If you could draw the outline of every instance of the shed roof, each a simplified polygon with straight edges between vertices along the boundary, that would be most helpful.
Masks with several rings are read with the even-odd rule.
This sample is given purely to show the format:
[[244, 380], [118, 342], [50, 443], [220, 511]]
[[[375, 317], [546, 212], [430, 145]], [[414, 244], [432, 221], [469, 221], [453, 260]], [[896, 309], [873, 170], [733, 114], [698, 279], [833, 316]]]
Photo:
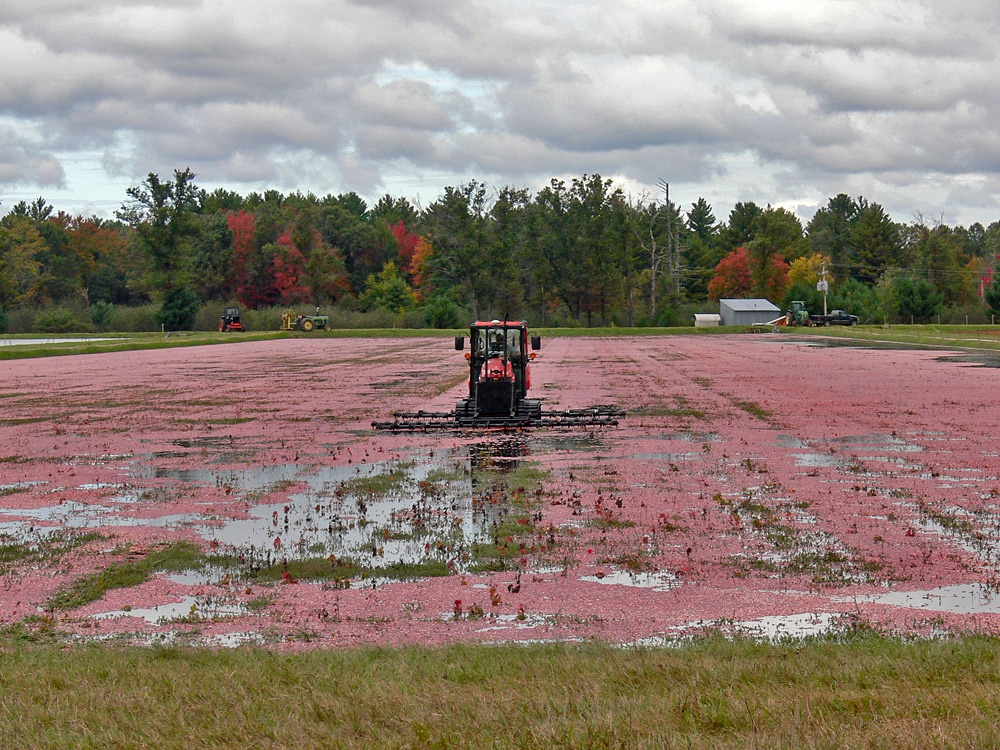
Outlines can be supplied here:
[[755, 299], [720, 299], [720, 304], [725, 304], [725, 306], [734, 311], [748, 311], [761, 310], [779, 312], [779, 308], [768, 300], [761, 298]]

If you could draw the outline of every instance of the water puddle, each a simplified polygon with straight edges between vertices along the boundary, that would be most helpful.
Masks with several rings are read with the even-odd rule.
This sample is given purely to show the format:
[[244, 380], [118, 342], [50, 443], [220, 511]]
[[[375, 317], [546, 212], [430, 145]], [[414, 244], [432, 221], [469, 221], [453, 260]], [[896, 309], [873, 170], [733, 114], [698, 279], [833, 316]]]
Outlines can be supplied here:
[[594, 582], [609, 585], [619, 585], [640, 588], [647, 588], [657, 591], [666, 591], [678, 587], [680, 583], [673, 574], [662, 572], [644, 572], [614, 571], [610, 573], [580, 577], [580, 581]]
[[[532, 482], [516, 472], [530, 451], [524, 441], [505, 439], [474, 444], [456, 451], [416, 453], [407, 460], [316, 467], [292, 464], [236, 469], [175, 469], [138, 465], [133, 468], [136, 477], [183, 484], [213, 486], [247, 505], [224, 516], [213, 510], [137, 518], [135, 505], [149, 500], [158, 488], [138, 491], [123, 484], [92, 484], [81, 489], [118, 489], [123, 491], [96, 504], [64, 499], [50, 506], [4, 510], [0, 516], [0, 531], [15, 535], [44, 534], [63, 529], [91, 529], [144, 526], [191, 529], [218, 549], [238, 555], [249, 565], [269, 565], [279, 560], [312, 557], [348, 559], [371, 569], [436, 561], [461, 572], [478, 543], [495, 543], [496, 530], [510, 509], [510, 495], [518, 489], [507, 482]], [[156, 509], [153, 504], [141, 506], [145, 513]], [[204, 583], [204, 574], [191, 580]]]
[[734, 622], [731, 626], [734, 631], [740, 635], [777, 640], [789, 638], [802, 638], [823, 635], [834, 630], [837, 622], [842, 615], [833, 613], [803, 613], [794, 615], [766, 616], [753, 620]]
[[673, 441], [695, 443], [706, 444], [720, 441], [722, 438], [719, 434], [713, 432], [701, 433], [689, 432], [688, 431], [668, 433], [657, 436], [650, 436], [650, 439], [659, 439], [669, 441]]
[[648, 637], [631, 642], [625, 645], [643, 648], [659, 648], [676, 646], [692, 635], [711, 630], [721, 631], [729, 636], [747, 637], [773, 641], [780, 641], [826, 635], [836, 631], [844, 614], [840, 613], [819, 612], [769, 616], [743, 621], [721, 620], [704, 620], [694, 621], [674, 628], [672, 634]]
[[[279, 484], [293, 482], [301, 475], [310, 472], [310, 467], [294, 464], [282, 465], [264, 466], [235, 470], [187, 469], [168, 469], [137, 465], [132, 467], [132, 474], [138, 479], [170, 479], [178, 482], [212, 485], [232, 491], [253, 492], [273, 488]], [[344, 466], [342, 467], [328, 467], [323, 470], [330, 481], [334, 480], [336, 476], [348, 477], [355, 472], [356, 466]]]
[[[484, 622], [489, 623], [485, 627], [477, 628], [475, 632], [488, 632], [515, 629], [533, 629], [550, 623], [551, 619], [548, 615], [526, 614], [491, 614], [484, 617]], [[454, 619], [454, 614], [450, 613], [442, 619]]]
[[553, 452], [590, 452], [607, 450], [606, 443], [594, 434], [576, 435], [569, 435], [549, 434], [533, 437], [530, 444], [530, 452], [535, 455]]
[[705, 457], [705, 453], [701, 452], [671, 453], [662, 452], [657, 453], [639, 454], [634, 454], [629, 457], [635, 460], [669, 462], [702, 461]]
[[[1000, 368], [1000, 355], [993, 353], [987, 353], [947, 355], [935, 358], [936, 361], [941, 362], [955, 363], [963, 366], [974, 367]], [[994, 338], [990, 340], [993, 343], [997, 342]]]
[[46, 345], [68, 343], [82, 343], [108, 341], [117, 340], [112, 337], [87, 337], [85, 338], [20, 338], [16, 339], [8, 338], [0, 338], [0, 346], [33, 345]]
[[795, 461], [795, 466], [800, 467], [816, 468], [825, 467], [836, 467], [842, 464], [842, 459], [832, 455], [817, 453], [796, 453], [791, 454]]
[[236, 617], [247, 613], [243, 605], [223, 603], [209, 597], [184, 596], [179, 602], [172, 602], [148, 608], [134, 608], [126, 610], [118, 610], [93, 614], [90, 618], [100, 620], [130, 617], [142, 619], [151, 624], [167, 624], [175, 621], [182, 620], [194, 622], [229, 617]]
[[772, 445], [778, 447], [796, 449], [807, 449], [811, 447], [807, 442], [791, 435], [779, 435]]
[[877, 452], [884, 451], [890, 453], [915, 453], [924, 451], [924, 447], [908, 441], [896, 434], [871, 434], [867, 435], [846, 436], [824, 439], [819, 442], [843, 446], [840, 450]]
[[971, 583], [946, 586], [920, 591], [897, 591], [870, 597], [857, 597], [849, 601], [867, 602], [932, 611], [965, 614], [1000, 613], [1000, 593], [979, 583]]
[[194, 522], [195, 516], [188, 514], [169, 515], [152, 518], [138, 518], [122, 515], [118, 508], [97, 504], [87, 504], [69, 500], [61, 501], [56, 505], [33, 508], [7, 509], [0, 511], [0, 518], [11, 516], [11, 520], [0, 521], [0, 532], [18, 535], [26, 531], [42, 534], [55, 533], [62, 529], [95, 529], [114, 526], [139, 526], [170, 527]]

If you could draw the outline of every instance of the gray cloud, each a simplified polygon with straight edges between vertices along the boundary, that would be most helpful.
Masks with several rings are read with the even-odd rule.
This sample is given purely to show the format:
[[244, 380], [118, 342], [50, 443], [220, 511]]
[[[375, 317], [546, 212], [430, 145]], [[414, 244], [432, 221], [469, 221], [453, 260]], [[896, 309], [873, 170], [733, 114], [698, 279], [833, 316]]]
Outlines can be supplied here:
[[721, 218], [735, 199], [787, 205], [804, 212], [838, 192], [863, 193], [910, 219], [909, 203], [923, 211], [935, 201], [958, 220], [994, 220], [1000, 181], [1000, 104], [994, 91], [1000, 68], [996, 44], [1000, 9], [986, 0], [836, 0], [753, 2], [740, 0], [589, 0], [570, 7], [556, 0], [509, 0], [500, 4], [451, 0], [289, 0], [284, 3], [187, 0], [152, 4], [119, 0], [43, 0], [0, 12], [0, 125], [0, 188], [58, 186], [80, 203], [90, 200], [87, 184], [60, 161], [86, 152], [110, 175], [133, 178], [190, 165], [201, 183], [245, 189], [355, 190], [374, 199], [404, 173], [439, 182], [436, 189], [470, 179], [535, 187], [555, 176], [601, 172], [637, 189], [670, 178], [680, 202], [709, 197]]
[[34, 185], [48, 187], [62, 187], [65, 180], [64, 170], [59, 162], [53, 155], [30, 140], [19, 136], [12, 128], [0, 128], [0, 184], [23, 185]]

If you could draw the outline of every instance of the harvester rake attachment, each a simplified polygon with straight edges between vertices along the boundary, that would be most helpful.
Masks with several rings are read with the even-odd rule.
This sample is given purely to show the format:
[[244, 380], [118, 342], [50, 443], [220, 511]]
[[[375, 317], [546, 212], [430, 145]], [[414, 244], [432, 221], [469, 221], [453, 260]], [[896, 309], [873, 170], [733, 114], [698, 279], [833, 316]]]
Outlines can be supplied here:
[[[393, 413], [393, 421], [372, 421], [373, 429], [389, 431], [412, 431], [486, 429], [518, 430], [541, 427], [566, 428], [616, 425], [625, 412], [615, 405], [599, 405], [581, 409], [547, 411], [542, 408], [542, 399], [529, 398], [530, 380], [529, 364], [533, 362], [541, 345], [541, 337], [528, 335], [527, 323], [513, 320], [474, 321], [469, 330], [470, 353], [464, 354], [469, 371], [468, 395], [462, 398], [451, 412], [418, 411]], [[465, 336], [456, 336], [455, 349], [461, 352], [465, 347]]]
[[447, 412], [429, 412], [421, 410], [416, 412], [393, 412], [394, 421], [389, 422], [372, 421], [372, 427], [378, 430], [399, 431], [418, 431], [434, 429], [453, 429], [459, 426], [455, 411]]
[[588, 408], [557, 411], [545, 411], [529, 416], [519, 415], [509, 416], [479, 416], [459, 415], [457, 411], [445, 412], [430, 412], [421, 410], [414, 412], [395, 412], [393, 422], [372, 422], [373, 429], [389, 431], [425, 431], [439, 429], [511, 429], [545, 427], [615, 426], [626, 413], [620, 407], [609, 405], [600, 405]]

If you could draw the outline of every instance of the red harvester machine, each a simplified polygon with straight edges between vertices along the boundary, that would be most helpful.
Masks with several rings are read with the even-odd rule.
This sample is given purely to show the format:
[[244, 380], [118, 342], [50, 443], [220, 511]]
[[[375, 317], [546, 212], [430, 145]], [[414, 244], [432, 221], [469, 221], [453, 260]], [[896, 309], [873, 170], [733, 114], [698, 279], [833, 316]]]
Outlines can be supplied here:
[[[382, 430], [411, 430], [469, 428], [515, 428], [549, 426], [589, 426], [616, 425], [625, 412], [618, 407], [603, 405], [582, 409], [557, 411], [543, 410], [540, 400], [526, 397], [530, 388], [530, 362], [541, 345], [540, 336], [529, 336], [526, 322], [493, 320], [488, 322], [478, 321], [470, 326], [470, 351], [465, 355], [469, 365], [469, 394], [458, 403], [452, 412], [395, 412], [393, 422], [372, 422], [374, 428]], [[455, 350], [462, 351], [465, 347], [465, 336], [455, 338]]]

